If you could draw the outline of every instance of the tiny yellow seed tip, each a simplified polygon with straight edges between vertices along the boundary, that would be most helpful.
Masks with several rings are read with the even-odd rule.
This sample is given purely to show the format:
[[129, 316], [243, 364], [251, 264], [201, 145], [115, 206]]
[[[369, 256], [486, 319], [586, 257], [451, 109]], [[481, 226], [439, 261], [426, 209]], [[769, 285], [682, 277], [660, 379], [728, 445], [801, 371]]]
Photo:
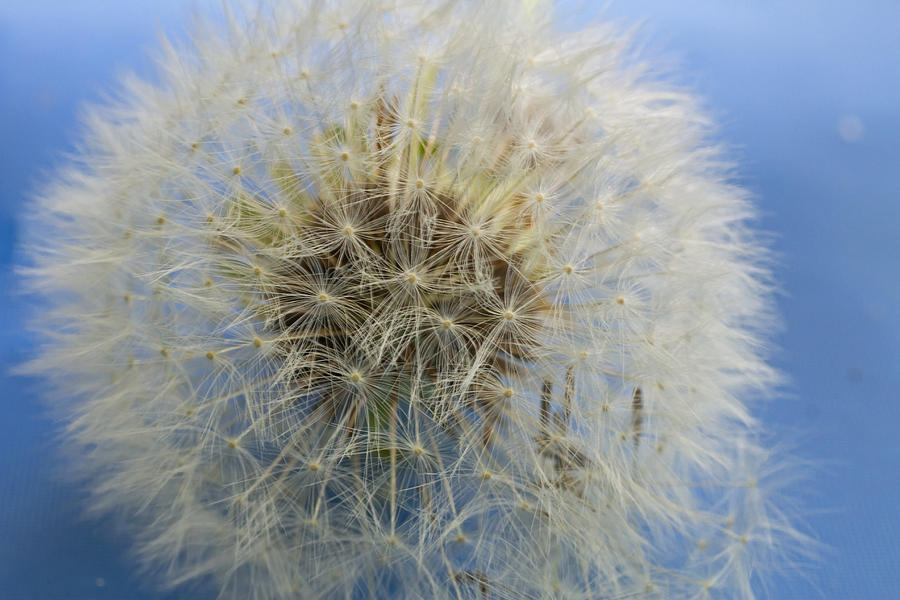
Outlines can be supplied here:
[[205, 355], [208, 360], [213, 360], [215, 357], [214, 353], [211, 351], [207, 351]]
[[262, 346], [262, 341], [260, 338], [256, 337], [254, 337], [253, 342], [254, 346], [258, 348]]

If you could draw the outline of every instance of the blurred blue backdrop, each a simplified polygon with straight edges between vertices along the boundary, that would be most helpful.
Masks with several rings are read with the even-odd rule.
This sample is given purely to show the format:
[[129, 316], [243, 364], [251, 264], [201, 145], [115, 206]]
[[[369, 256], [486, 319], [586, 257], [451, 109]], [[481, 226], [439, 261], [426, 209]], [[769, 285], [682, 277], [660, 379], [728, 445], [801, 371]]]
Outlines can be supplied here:
[[[779, 441], [795, 444], [799, 453], [820, 465], [808, 483], [806, 522], [830, 549], [806, 575], [776, 582], [771, 598], [900, 599], [900, 401], [900, 3], [893, 1], [832, 2], [805, 0], [753, 2], [633, 0], [611, 5], [605, 13], [626, 23], [647, 19], [639, 38], [678, 70], [678, 79], [703, 95], [720, 126], [719, 136], [741, 165], [741, 182], [754, 193], [780, 258], [776, 274], [785, 293], [778, 300], [785, 324], [774, 361], [791, 379], [783, 397], [766, 408], [764, 415]], [[0, 3], [0, 289], [5, 291], [0, 313], [0, 598], [16, 600], [161, 598], [131, 572], [124, 545], [98, 524], [80, 520], [75, 491], [57, 482], [52, 466], [53, 424], [42, 418], [32, 383], [7, 372], [30, 351], [30, 338], [21, 329], [26, 302], [14, 293], [13, 265], [19, 215], [29, 196], [77, 139], [79, 106], [110, 88], [121, 70], [152, 74], [151, 50], [159, 29], [180, 37], [187, 27], [187, 1], [32, 0]]]

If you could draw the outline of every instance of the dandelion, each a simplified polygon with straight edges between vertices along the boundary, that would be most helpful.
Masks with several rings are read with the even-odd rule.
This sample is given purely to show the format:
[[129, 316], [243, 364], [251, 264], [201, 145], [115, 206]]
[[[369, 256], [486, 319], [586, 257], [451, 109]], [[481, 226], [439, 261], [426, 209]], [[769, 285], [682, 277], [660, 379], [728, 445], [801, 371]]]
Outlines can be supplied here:
[[45, 191], [33, 212], [31, 283], [48, 306], [39, 319], [48, 341], [32, 368], [56, 383], [55, 403], [67, 414], [69, 446], [90, 485], [94, 510], [125, 515], [143, 563], [168, 586], [213, 580], [222, 598], [752, 598], [755, 574], [781, 552], [793, 530], [774, 502], [768, 474], [775, 473], [745, 401], [770, 390], [778, 377], [764, 361], [764, 334], [770, 320], [764, 254], [746, 226], [754, 211], [711, 146], [691, 98], [648, 78], [629, 57], [626, 40], [603, 23], [568, 35], [552, 29], [548, 6], [533, 1], [388, 3], [297, 0], [227, 18], [227, 34], [201, 28], [191, 49], [165, 46], [159, 85], [129, 81], [120, 103], [94, 109], [78, 162]]

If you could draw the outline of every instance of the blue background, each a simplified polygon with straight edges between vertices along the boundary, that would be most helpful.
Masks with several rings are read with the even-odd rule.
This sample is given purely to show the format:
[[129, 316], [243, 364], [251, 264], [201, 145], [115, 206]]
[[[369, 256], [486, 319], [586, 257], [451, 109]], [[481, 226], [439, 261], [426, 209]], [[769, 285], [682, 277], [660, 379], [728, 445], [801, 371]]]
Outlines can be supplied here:
[[[741, 165], [741, 182], [754, 193], [763, 212], [762, 229], [772, 233], [779, 260], [777, 275], [784, 292], [778, 299], [785, 325], [773, 360], [791, 379], [782, 396], [764, 409], [764, 418], [780, 440], [817, 465], [806, 485], [793, 491], [807, 498], [805, 522], [829, 548], [806, 574], [775, 582], [772, 598], [900, 599], [900, 402], [900, 2], [748, 1], [633, 0], [612, 5], [605, 13], [626, 23], [647, 19], [639, 38], [678, 71], [678, 79], [703, 95], [720, 126], [719, 136]], [[4, 291], [0, 308], [0, 599], [161, 599], [131, 572], [124, 541], [115, 539], [104, 525], [80, 520], [76, 491], [59, 482], [53, 467], [53, 424], [42, 417], [33, 382], [7, 373], [31, 351], [31, 338], [21, 330], [26, 301], [16, 295], [12, 272], [19, 215], [29, 196], [77, 139], [79, 106], [110, 88], [121, 71], [153, 72], [148, 54], [159, 30], [183, 36], [189, 3], [166, 0], [140, 2], [107, 0], [4, 2], [0, 6], [0, 290]]]

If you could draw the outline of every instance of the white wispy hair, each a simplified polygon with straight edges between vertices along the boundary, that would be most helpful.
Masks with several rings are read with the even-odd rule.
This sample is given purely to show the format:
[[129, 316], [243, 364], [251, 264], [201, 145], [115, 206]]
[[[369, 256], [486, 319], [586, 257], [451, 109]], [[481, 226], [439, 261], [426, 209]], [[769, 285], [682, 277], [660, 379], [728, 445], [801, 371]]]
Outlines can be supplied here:
[[92, 493], [92, 508], [127, 515], [143, 560], [168, 586], [213, 579], [224, 598], [753, 598], [753, 577], [797, 535], [771, 495], [769, 475], [780, 472], [744, 402], [770, 393], [779, 378], [763, 359], [771, 322], [766, 254], [746, 225], [755, 214], [743, 191], [729, 183], [728, 165], [705, 140], [707, 124], [690, 96], [651, 80], [628, 57], [627, 41], [604, 23], [568, 34], [553, 30], [547, 4], [517, 0], [449, 2], [292, 0], [227, 15], [224, 34], [201, 26], [190, 49], [165, 45], [158, 85], [128, 80], [121, 100], [90, 112], [87, 138], [73, 166], [45, 191], [33, 212], [30, 282], [47, 303], [39, 321], [48, 343], [32, 367], [55, 382]]

